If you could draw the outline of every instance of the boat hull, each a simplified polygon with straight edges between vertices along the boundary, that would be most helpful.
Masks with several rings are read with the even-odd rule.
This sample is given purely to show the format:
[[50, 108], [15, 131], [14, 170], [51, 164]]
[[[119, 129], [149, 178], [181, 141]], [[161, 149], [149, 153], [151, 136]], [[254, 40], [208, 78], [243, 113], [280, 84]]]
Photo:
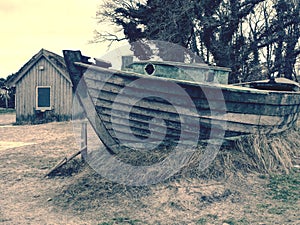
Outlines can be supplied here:
[[113, 152], [117, 151], [115, 147], [119, 145], [159, 143], [166, 146], [178, 143], [183, 143], [196, 145], [208, 140], [231, 140], [242, 136], [256, 133], [265, 134], [274, 134], [282, 132], [292, 127], [298, 118], [300, 109], [300, 93], [289, 91], [262, 90], [239, 86], [210, 84], [159, 78], [123, 71], [116, 71], [82, 63], [76, 63], [77, 67], [85, 70], [77, 91], [77, 95], [85, 111], [90, 111], [87, 116], [102, 142]]

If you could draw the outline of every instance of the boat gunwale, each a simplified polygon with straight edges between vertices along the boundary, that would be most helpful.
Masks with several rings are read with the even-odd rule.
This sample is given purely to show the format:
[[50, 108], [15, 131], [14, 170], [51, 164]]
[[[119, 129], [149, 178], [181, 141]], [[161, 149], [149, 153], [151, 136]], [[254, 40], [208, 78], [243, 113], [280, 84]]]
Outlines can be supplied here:
[[[282, 107], [300, 105], [300, 100], [297, 102], [293, 102], [289, 101], [289, 97], [293, 96], [291, 95], [281, 95], [280, 102], [270, 102], [266, 101], [258, 102], [252, 102], [254, 101], [248, 99], [248, 102], [238, 102], [241, 104], [248, 104], [265, 105], [278, 106]], [[123, 85], [122, 85], [108, 81], [104, 81], [87, 76], [85, 79], [87, 81], [98, 82], [104, 84], [104, 83], [109, 84], [109, 86], [120, 88], [124, 88]], [[101, 89], [101, 91], [103, 91], [109, 93], [118, 94], [118, 91]], [[228, 99], [227, 97], [226, 102], [231, 103], [237, 103], [237, 101], [236, 100]], [[202, 99], [196, 96], [191, 96], [191, 98], [196, 100], [200, 100]], [[224, 101], [223, 100], [223, 98], [219, 99], [217, 98], [212, 100], [220, 102]], [[135, 87], [131, 87], [132, 90], [139, 90], [142, 88]], [[224, 90], [223, 97], [229, 93], [228, 90]], [[174, 97], [178, 96], [176, 93], [175, 94], [171, 94], [169, 95], [174, 95]], [[149, 93], [154, 91], [146, 89]], [[255, 95], [255, 93], [246, 93], [248, 94]], [[268, 95], [264, 97], [273, 97], [270, 95]], [[99, 89], [91, 88], [95, 91]], [[283, 102], [284, 98], [286, 100]], [[234, 92], [237, 93], [239, 92]], [[180, 105], [182, 104], [177, 104]]]
[[[259, 94], [264, 95], [275, 94], [283, 96], [284, 95], [300, 95], [300, 91], [286, 91], [266, 90], [258, 89], [229, 84], [225, 85], [225, 84], [214, 83], [204, 82], [199, 82], [183, 80], [162, 77], [152, 76], [142, 74], [130, 71], [122, 71], [120, 70], [103, 68], [95, 65], [87, 64], [79, 62], [77, 62], [73, 63], [77, 66], [83, 67], [87, 69], [91, 69], [95, 71], [104, 72], [108, 72], [112, 74], [117, 74], [123, 76], [131, 76], [139, 78], [143, 78], [156, 80], [169, 81], [173, 81], [173, 82], [196, 87], [202, 86], [210, 88], [214, 88], [229, 91], [230, 91]], [[300, 89], [300, 85], [298, 85], [299, 87]]]

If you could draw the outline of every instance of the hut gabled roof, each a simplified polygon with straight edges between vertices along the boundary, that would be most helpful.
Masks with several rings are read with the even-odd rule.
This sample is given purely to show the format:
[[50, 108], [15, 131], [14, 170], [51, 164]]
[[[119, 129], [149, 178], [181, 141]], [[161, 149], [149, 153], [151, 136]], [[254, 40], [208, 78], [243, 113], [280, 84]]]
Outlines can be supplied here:
[[41, 49], [38, 53], [33, 56], [28, 62], [24, 64], [18, 72], [6, 82], [6, 85], [10, 87], [14, 86], [39, 60], [43, 57], [54, 67], [56, 68], [65, 79], [71, 83], [72, 83], [68, 72], [65, 63], [64, 58], [54, 53], [44, 49]]

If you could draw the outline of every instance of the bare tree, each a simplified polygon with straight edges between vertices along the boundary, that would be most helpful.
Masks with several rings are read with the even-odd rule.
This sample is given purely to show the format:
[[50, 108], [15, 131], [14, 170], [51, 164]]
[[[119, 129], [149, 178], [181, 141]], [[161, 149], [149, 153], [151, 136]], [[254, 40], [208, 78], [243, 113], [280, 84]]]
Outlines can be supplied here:
[[[272, 74], [279, 76], [283, 76], [290, 79], [296, 78], [294, 71], [294, 67], [297, 57], [300, 53], [299, 39], [300, 37], [300, 16], [299, 1], [297, 0], [287, 1], [289, 0], [269, 0], [265, 6], [264, 11], [264, 16], [265, 22], [263, 28], [258, 34], [259, 48], [262, 49], [267, 49], [266, 58], [266, 63], [268, 71], [269, 76], [272, 76]], [[271, 8], [272, 10], [267, 11], [267, 7]]]
[[5, 101], [5, 106], [7, 110], [8, 108], [8, 102], [10, 98], [9, 93], [9, 89], [7, 88], [0, 88], [0, 98]]
[[[119, 37], [117, 35], [109, 33], [97, 33], [95, 41], [100, 41], [107, 40], [111, 42], [124, 40], [125, 39], [132, 43], [136, 43], [132, 46], [132, 50], [138, 55], [142, 55], [146, 56], [152, 53], [150, 47], [145, 43], [141, 42], [142, 39], [164, 41], [174, 43], [187, 48], [190, 48], [191, 44], [194, 40], [193, 7], [192, 1], [166, 0], [150, 0], [146, 1], [130, 0], [119, 0], [114, 2], [106, 1], [99, 12], [98, 10], [97, 17], [100, 22], [110, 22], [115, 24], [123, 30], [123, 36]], [[172, 54], [167, 54], [171, 49], [162, 49], [164, 46], [160, 46], [160, 56], [165, 59], [170, 60], [183, 60], [183, 56], [178, 56], [174, 58], [170, 58]], [[141, 50], [146, 54], [139, 54]]]
[[[232, 73], [229, 79], [230, 82], [238, 82], [239, 78], [243, 80], [259, 79], [263, 75], [270, 76], [276, 73], [280, 76], [292, 78], [294, 64], [299, 53], [299, 26], [300, 22], [299, 5], [299, 0], [203, 0], [199, 1], [193, 0], [182, 1], [178, 0], [117, 0], [115, 1], [107, 1], [98, 12], [97, 17], [100, 23], [109, 22], [118, 26], [122, 36], [104, 32], [98, 32], [95, 41], [118, 41], [127, 40], [131, 43], [138, 43], [131, 47], [136, 52], [142, 51], [151, 54], [151, 47], [138, 40], [160, 40], [175, 43], [191, 50], [197, 55], [201, 56], [205, 62], [232, 68]], [[162, 58], [172, 59], [168, 51], [161, 50]], [[262, 74], [262, 64], [265, 69]]]

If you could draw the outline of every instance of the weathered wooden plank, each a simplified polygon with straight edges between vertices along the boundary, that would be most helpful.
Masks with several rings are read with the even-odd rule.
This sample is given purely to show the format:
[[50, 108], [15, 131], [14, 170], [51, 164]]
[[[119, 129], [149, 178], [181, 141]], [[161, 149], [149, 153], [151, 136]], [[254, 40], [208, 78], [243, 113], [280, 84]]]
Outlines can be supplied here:
[[[141, 115], [136, 115], [132, 114], [127, 118], [128, 116], [126, 112], [120, 111], [118, 111], [112, 112], [108, 110], [106, 111], [98, 112], [102, 120], [113, 123], [115, 122], [117, 123], [126, 124], [131, 123], [129, 124], [134, 124], [138, 127], [150, 127], [155, 126], [160, 128], [163, 130], [167, 128], [168, 127], [172, 129], [180, 131], [181, 130], [186, 130], [190, 132], [198, 132], [199, 130], [199, 124], [190, 124], [187, 123], [181, 124], [179, 120], [176, 122], [177, 121], [165, 120], [160, 122], [163, 122], [159, 124], [155, 119], [147, 116]], [[198, 123], [201, 121], [199, 119]]]
[[[225, 99], [221, 101], [210, 100], [209, 104], [205, 96], [201, 99], [201, 95], [199, 98], [194, 98], [192, 99], [198, 109], [207, 109], [216, 111], [220, 110], [224, 110], [224, 105], [226, 102], [226, 112], [236, 112], [244, 114], [250, 114], [265, 115], [274, 116], [279, 115], [283, 116], [297, 112], [298, 108], [293, 105], [279, 105], [269, 104], [269, 102], [265, 102], [264, 104], [251, 104], [246, 101], [245, 96], [239, 96], [239, 102], [232, 102]], [[109, 98], [111, 99], [121, 93], [121, 96], [128, 97], [141, 98], [144, 96], [161, 96], [167, 99], [176, 99], [173, 104], [176, 105], [191, 108], [191, 104], [187, 104], [188, 101], [187, 96], [181, 96], [176, 93], [176, 95], [170, 94], [163, 92], [156, 92], [143, 87], [136, 88], [126, 87], [126, 94], [122, 93], [122, 87], [117, 85], [112, 85], [108, 83], [102, 84], [89, 80], [86, 81], [89, 88], [90, 92], [93, 97], [113, 95]], [[100, 92], [98, 88], [102, 86], [101, 90]], [[202, 110], [197, 110], [200, 112]]]
[[132, 85], [132, 87], [141, 88], [130, 82], [142, 78], [146, 78], [149, 85], [145, 85], [144, 89], [151, 88], [150, 90], [155, 91], [168, 91], [168, 93], [176, 95], [176, 90], [166, 89], [166, 85], [170, 82], [175, 82], [187, 91], [188, 94], [192, 97], [198, 97], [203, 91], [213, 99], [222, 100], [221, 96], [215, 94], [222, 90], [225, 100], [235, 102], [245, 101], [247, 103], [264, 104], [285, 105], [289, 105], [300, 104], [300, 99], [293, 96], [297, 95], [300, 96], [299, 92], [284, 93], [276, 91], [261, 90], [244, 87], [229, 85], [216, 85], [205, 83], [200, 83], [184, 81], [179, 81], [148, 76], [128, 72], [124, 72], [109, 70], [92, 66], [89, 66], [89, 70], [85, 74], [85, 78], [88, 79], [101, 82], [117, 84], [117, 85], [124, 86]]
[[238, 133], [253, 133], [257, 132], [266, 133], [273, 133], [276, 131], [283, 130], [287, 129], [289, 124], [295, 121], [298, 116], [291, 116], [290, 119], [282, 121], [282, 123], [274, 124], [267, 124], [272, 122], [268, 120], [268, 123], [264, 124], [255, 123], [253, 122], [252, 124], [245, 120], [244, 123], [231, 121], [226, 121], [226, 117], [216, 117], [218, 116], [204, 117], [200, 118], [198, 126], [194, 124], [195, 120], [186, 121], [182, 124], [180, 123], [180, 119], [174, 120], [165, 116], [164, 120], [167, 126], [165, 126], [162, 124], [158, 126], [157, 124], [151, 122], [151, 118], [154, 118], [156, 114], [155, 113], [151, 114], [148, 110], [145, 110], [144, 115], [142, 110], [138, 112], [134, 110], [130, 113], [130, 118], [127, 112], [122, 111], [122, 107], [118, 110], [113, 111], [108, 108], [101, 107], [98, 111], [101, 117], [105, 122], [109, 122], [117, 124], [128, 125], [128, 120], [132, 127], [138, 128], [142, 128], [147, 129], [147, 125], [154, 127], [158, 130], [165, 130], [160, 127], [168, 127], [169, 128], [178, 132], [182, 131], [189, 132], [199, 132], [194, 129], [200, 129], [200, 130], [204, 128], [208, 129], [212, 127], [218, 127], [226, 126], [227, 131]]
[[[180, 137], [181, 132], [176, 135], [173, 133], [160, 133], [156, 131], [152, 131], [152, 137], [146, 141], [159, 141], [167, 143], [171, 141], [178, 141], [178, 140], [194, 142], [200, 142], [204, 139], [220, 139], [225, 138], [223, 139], [235, 137], [242, 135], [248, 135], [254, 133], [254, 130], [247, 130], [252, 132], [245, 133], [235, 132], [231, 130], [226, 130], [224, 137], [217, 132], [222, 132], [224, 131], [219, 131], [215, 128], [212, 133], [210, 129], [205, 128], [205, 132], [201, 132], [197, 140], [194, 135], [190, 136], [186, 133]], [[150, 136], [147, 132], [142, 132], [132, 127], [132, 133], [128, 132], [128, 128], [126, 126], [118, 125], [113, 127], [113, 130], [110, 123], [108, 123], [107, 128], [108, 132], [115, 138], [117, 138], [124, 142], [132, 142], [139, 143], [138, 138], [140, 138], [142, 142]], [[292, 125], [290, 125], [280, 128], [274, 128], [270, 130], [261, 130], [260, 133], [266, 133], [271, 134], [281, 132], [289, 128]], [[117, 136], [115, 135], [114, 131], [117, 131]], [[164, 140], [161, 138], [164, 137]]]
[[26, 113], [25, 109], [26, 105], [25, 107], [25, 97], [23, 93], [25, 92], [25, 87], [23, 79], [22, 82], [21, 80], [19, 85], [20, 89], [20, 97], [21, 101], [20, 114], [21, 116], [25, 116], [25, 111]]
[[[168, 139], [177, 140], [182, 139], [180, 140], [198, 141], [199, 138], [204, 136], [208, 138], [210, 135], [217, 136], [221, 138], [220, 132], [224, 133], [224, 130], [220, 127], [213, 127], [209, 124], [201, 124], [198, 128], [197, 132], [191, 129], [179, 129], [168, 126], [164, 126], [163, 124], [154, 124], [150, 122], [148, 126], [141, 125], [141, 123], [131, 122], [129, 127], [127, 121], [120, 118], [117, 121], [115, 118], [113, 123], [106, 120], [101, 116], [104, 122], [106, 127], [108, 130], [126, 133], [131, 137], [130, 133], [134, 134], [134, 136], [138, 136], [143, 139], [151, 137], [150, 139], [161, 140], [165, 137]], [[214, 132], [212, 134], [211, 131], [213, 128]]]
[[[170, 131], [166, 133], [161, 133], [156, 131], [152, 131], [150, 136], [147, 132], [143, 130], [139, 130], [135, 128], [132, 128], [131, 132], [128, 132], [128, 128], [119, 124], [112, 129], [111, 124], [107, 124], [107, 130], [111, 135], [113, 137], [119, 139], [119, 141], [126, 141], [134, 143], [139, 143], [147, 141], [152, 142], [158, 142], [158, 141], [167, 143], [171, 141], [182, 141], [192, 143], [196, 143], [200, 142], [204, 139], [220, 139], [228, 137], [235, 137], [241, 134], [233, 131], [226, 131], [226, 135], [223, 137], [224, 130], [216, 128], [212, 129], [205, 127], [202, 128], [203, 132], [200, 132], [198, 137], [194, 135], [189, 135], [185, 132], [177, 133]], [[250, 133], [241, 133], [243, 134], [241, 135], [246, 135]]]
[[122, 112], [123, 116], [127, 116], [129, 113], [133, 116], [136, 117], [145, 118], [145, 120], [149, 118], [157, 118], [170, 121], [177, 122], [183, 121], [183, 123], [192, 124], [196, 121], [200, 119], [198, 118], [192, 118], [188, 115], [187, 114], [183, 114], [179, 115], [174, 113], [174, 114], [162, 111], [154, 110], [153, 109], [149, 110], [137, 107], [135, 107], [131, 109], [126, 110], [124, 105], [116, 105], [113, 111], [110, 107], [106, 107], [103, 105], [100, 106], [97, 106], [97, 110], [101, 112], [107, 112], [107, 114], [112, 113], [118, 113]]
[[64, 103], [64, 90], [65, 80], [64, 78], [60, 76], [59, 81], [60, 85], [60, 89], [59, 102], [60, 106], [59, 111], [59, 115], [63, 115], [65, 110], [63, 109], [65, 108]]
[[34, 68], [32, 68], [29, 72], [30, 76], [26, 75], [28, 76], [24, 77], [25, 92], [24, 92], [25, 94], [24, 99], [26, 103], [25, 107], [24, 110], [25, 108], [25, 113], [24, 113], [26, 117], [32, 115], [32, 111], [31, 106], [32, 108], [32, 102], [30, 100], [31, 85], [30, 85], [32, 78], [32, 77], [31, 73], [34, 72]]
[[179, 133], [182, 131], [188, 135], [190, 136], [199, 133], [199, 130], [200, 126], [195, 126], [195, 124], [189, 126], [185, 125], [181, 126], [181, 124], [179, 123], [175, 125], [174, 122], [172, 125], [169, 121], [165, 121], [162, 123], [158, 123], [152, 120], [148, 121], [136, 120], [136, 118], [134, 118], [127, 120], [126, 118], [122, 118], [114, 115], [111, 117], [107, 115], [101, 114], [100, 116], [102, 120], [106, 123], [106, 125], [111, 127], [116, 126], [122, 126], [126, 127], [126, 125], [129, 129], [132, 128], [150, 133], [151, 129], [153, 131], [161, 134], [165, 134], [168, 130], [173, 130], [171, 131], [175, 133]]
[[[235, 131], [246, 132], [254, 132], [254, 130], [263, 129], [267, 130], [267, 129], [271, 130], [275, 127], [282, 127], [296, 120], [298, 116], [297, 114], [291, 115], [285, 119], [276, 116], [273, 120], [271, 117], [261, 118], [255, 115], [247, 115], [241, 116], [232, 114], [234, 115], [217, 116], [219, 115], [205, 116], [199, 117], [200, 124], [206, 123], [209, 127], [212, 122], [213, 121], [222, 125], [226, 125], [229, 127], [239, 127], [239, 129], [235, 129]], [[126, 120], [127, 124], [129, 121], [135, 123], [141, 123], [146, 125], [144, 126], [152, 125], [152, 121], [150, 116], [140, 115], [131, 113], [129, 117], [128, 113], [121, 110], [117, 110], [113, 112], [108, 108], [106, 110], [102, 108], [98, 112], [103, 120], [108, 121], [113, 117], [113, 120], [110, 122], [115, 122], [119, 120]], [[200, 129], [199, 125], [195, 126], [194, 122], [198, 120], [187, 121], [183, 124], [181, 124], [179, 118], [177, 121], [173, 121], [165, 119], [164, 121], [168, 127], [172, 129], [192, 131], [195, 132], [195, 129]], [[166, 127], [164, 124], [161, 126]]]
[[[96, 98], [92, 95], [94, 101], [96, 105], [100, 105], [102, 104], [114, 106], [112, 105], [118, 105], [120, 104], [127, 108], [132, 107], [137, 107], [149, 109], [150, 108], [154, 110], [157, 110], [170, 113], [177, 114], [179, 113], [188, 115], [192, 117], [199, 117], [199, 114], [196, 109], [191, 108], [192, 106], [188, 107], [184, 107], [176, 105], [172, 105], [166, 101], [162, 101], [162, 99], [152, 97], [148, 98], [144, 98], [138, 99], [133, 96], [124, 96], [120, 98], [114, 98], [117, 96], [112, 96], [111, 94], [106, 92], [102, 92], [98, 98]], [[207, 111], [210, 115], [210, 110], [206, 110]], [[203, 109], [203, 114], [207, 114], [204, 111]]]
[[[127, 99], [132, 101], [141, 99], [148, 104], [155, 103], [152, 107], [158, 107], [165, 106], [169, 108], [166, 104], [167, 99], [172, 99], [171, 104], [178, 109], [186, 111], [192, 108], [195, 108], [194, 102], [191, 101], [188, 96], [178, 96], [180, 95], [173, 96], [163, 93], [152, 92], [148, 92], [142, 89], [127, 89], [126, 93], [122, 93], [121, 90], [112, 90], [106, 86], [100, 91], [96, 89], [96, 86], [91, 86], [88, 82], [89, 92], [94, 99], [97, 98], [110, 101], [116, 101], [116, 97], [119, 96], [119, 98], [124, 98], [125, 101]], [[199, 105], [202, 109], [210, 109], [209, 105], [204, 98]], [[143, 97], [147, 95], [147, 98]]]
[[[173, 106], [166, 104], [166, 102], [156, 98], [147, 98], [140, 101], [136, 102], [137, 98], [136, 96], [126, 95], [120, 95], [124, 98], [116, 99], [117, 94], [109, 92], [103, 91], [99, 92], [95, 89], [91, 88], [89, 92], [94, 99], [95, 105], [102, 104], [123, 104], [132, 106], [125, 101], [134, 102], [134, 106], [140, 107], [154, 109], [172, 113], [184, 113], [190, 116], [195, 117], [212, 114], [214, 115], [218, 114], [218, 109], [217, 105], [212, 105], [216, 107], [212, 109], [211, 105], [204, 103], [200, 105], [197, 104], [197, 113], [190, 110], [193, 106], [186, 105], [182, 106], [177, 104], [177, 99]], [[256, 119], [267, 118], [271, 118], [275, 117], [275, 122], [277, 117], [284, 119], [290, 115], [295, 114], [298, 110], [298, 108], [294, 106], [283, 106], [277, 107], [270, 105], [265, 106], [261, 105], [233, 104], [227, 102], [226, 112], [227, 111], [226, 115], [236, 115], [235, 120], [242, 119], [246, 116], [246, 117], [250, 117], [248, 115], [252, 115], [251, 117]], [[225, 115], [225, 112], [220, 111], [220, 115]], [[250, 118], [247, 118], [248, 121]], [[202, 101], [205, 102], [205, 100]], [[96, 102], [99, 101], [99, 103]]]

